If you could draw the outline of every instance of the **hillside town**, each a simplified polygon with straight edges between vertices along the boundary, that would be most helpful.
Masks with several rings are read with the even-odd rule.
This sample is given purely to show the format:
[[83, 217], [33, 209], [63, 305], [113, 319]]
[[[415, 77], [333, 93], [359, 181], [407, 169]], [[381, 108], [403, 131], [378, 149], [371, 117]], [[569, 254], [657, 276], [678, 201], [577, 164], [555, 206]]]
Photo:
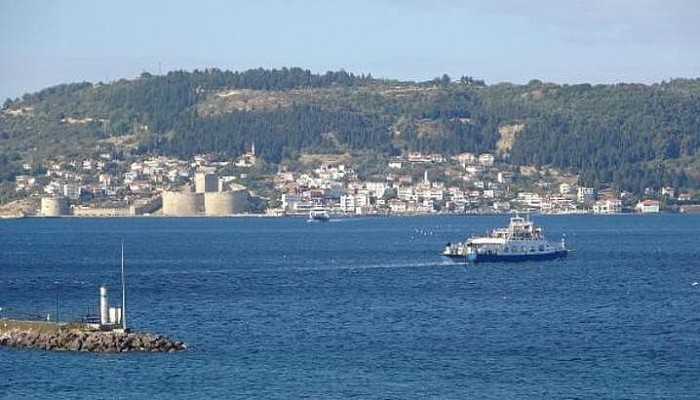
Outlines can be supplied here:
[[[435, 154], [412, 153], [386, 160], [382, 179], [362, 180], [351, 165], [340, 162], [316, 162], [317, 166], [299, 171], [280, 164], [276, 173], [252, 177], [259, 163], [254, 146], [237, 159], [221, 160], [203, 154], [187, 161], [159, 156], [150, 156], [132, 161], [121, 160], [108, 152], [93, 158], [75, 159], [62, 162], [47, 162], [39, 167], [27, 164], [22, 167], [26, 173], [15, 177], [15, 191], [19, 199], [3, 206], [1, 212], [4, 217], [21, 216], [128, 216], [145, 215], [186, 216], [269, 215], [273, 216], [306, 215], [313, 209], [323, 209], [334, 215], [352, 216], [361, 215], [484, 214], [516, 211], [552, 214], [582, 213], [613, 214], [625, 212], [656, 213], [664, 210], [664, 202], [671, 201], [681, 206], [676, 211], [685, 212], [699, 211], [690, 193], [677, 193], [672, 187], [650, 188], [642, 196], [577, 186], [575, 177], [522, 168], [516, 172], [508, 164], [497, 164], [494, 155], [465, 153], [451, 157]], [[254, 179], [260, 181], [256, 186], [270, 188], [269, 192], [261, 193], [249, 188]]]

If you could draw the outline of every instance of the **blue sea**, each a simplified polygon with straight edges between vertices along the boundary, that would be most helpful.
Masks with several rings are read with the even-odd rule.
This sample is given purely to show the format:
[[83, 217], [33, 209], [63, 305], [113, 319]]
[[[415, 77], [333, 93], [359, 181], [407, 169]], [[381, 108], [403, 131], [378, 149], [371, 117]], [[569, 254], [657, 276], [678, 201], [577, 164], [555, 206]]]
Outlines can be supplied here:
[[124, 240], [127, 293], [127, 322], [134, 330], [161, 333], [189, 344], [189, 350], [179, 353], [92, 354], [0, 348], [0, 398], [153, 399], [249, 398], [474, 399], [613, 398], [700, 399], [700, 215], [541, 216], [535, 219], [553, 241], [564, 236], [573, 250], [566, 260], [471, 266], [449, 262], [439, 255], [445, 243], [507, 224], [507, 216], [472, 216], [338, 219], [325, 223], [308, 223], [302, 218], [200, 218], [26, 219], [0, 220], [0, 316], [49, 314], [72, 318], [87, 308], [97, 309], [99, 285], [107, 284], [113, 305], [120, 304], [120, 240]]

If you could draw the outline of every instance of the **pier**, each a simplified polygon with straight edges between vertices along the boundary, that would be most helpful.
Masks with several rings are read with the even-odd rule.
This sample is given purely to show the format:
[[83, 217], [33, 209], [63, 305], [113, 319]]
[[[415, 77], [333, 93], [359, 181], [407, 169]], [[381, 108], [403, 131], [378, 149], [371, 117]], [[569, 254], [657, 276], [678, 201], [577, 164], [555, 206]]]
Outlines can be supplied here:
[[35, 321], [9, 320], [0, 320], [0, 346], [49, 350], [58, 351], [75, 351], [109, 353], [140, 352], [173, 352], [185, 350], [186, 346], [183, 342], [172, 340], [162, 335], [146, 333], [134, 333], [120, 329], [103, 331], [104, 330], [93, 330], [84, 324], [76, 323], [58, 323]]

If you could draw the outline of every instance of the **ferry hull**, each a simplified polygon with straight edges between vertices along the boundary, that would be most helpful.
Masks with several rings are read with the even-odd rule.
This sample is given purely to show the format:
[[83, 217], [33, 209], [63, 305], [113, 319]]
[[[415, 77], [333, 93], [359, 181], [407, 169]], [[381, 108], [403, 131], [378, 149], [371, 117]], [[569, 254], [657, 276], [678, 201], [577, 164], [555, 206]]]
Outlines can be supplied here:
[[540, 261], [552, 260], [562, 258], [566, 258], [568, 254], [568, 251], [557, 251], [549, 253], [529, 254], [512, 254], [508, 255], [498, 254], [468, 254], [466, 257], [461, 255], [444, 255], [454, 262], [464, 263], [465, 262], [476, 263], [489, 262], [487, 263], [508, 262]]

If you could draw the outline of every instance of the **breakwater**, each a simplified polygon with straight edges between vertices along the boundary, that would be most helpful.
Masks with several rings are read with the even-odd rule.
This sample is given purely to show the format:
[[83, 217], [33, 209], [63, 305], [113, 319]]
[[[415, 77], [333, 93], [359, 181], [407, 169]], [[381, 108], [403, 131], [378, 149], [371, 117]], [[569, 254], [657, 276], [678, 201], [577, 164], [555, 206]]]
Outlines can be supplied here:
[[141, 352], [173, 352], [185, 350], [186, 346], [183, 342], [172, 340], [162, 335], [146, 333], [137, 333], [114, 331], [87, 331], [79, 329], [64, 329], [53, 331], [45, 331], [33, 329], [26, 329], [12, 328], [10, 329], [0, 329], [0, 346], [39, 349], [58, 351], [74, 351], [116, 353], [140, 351]]

